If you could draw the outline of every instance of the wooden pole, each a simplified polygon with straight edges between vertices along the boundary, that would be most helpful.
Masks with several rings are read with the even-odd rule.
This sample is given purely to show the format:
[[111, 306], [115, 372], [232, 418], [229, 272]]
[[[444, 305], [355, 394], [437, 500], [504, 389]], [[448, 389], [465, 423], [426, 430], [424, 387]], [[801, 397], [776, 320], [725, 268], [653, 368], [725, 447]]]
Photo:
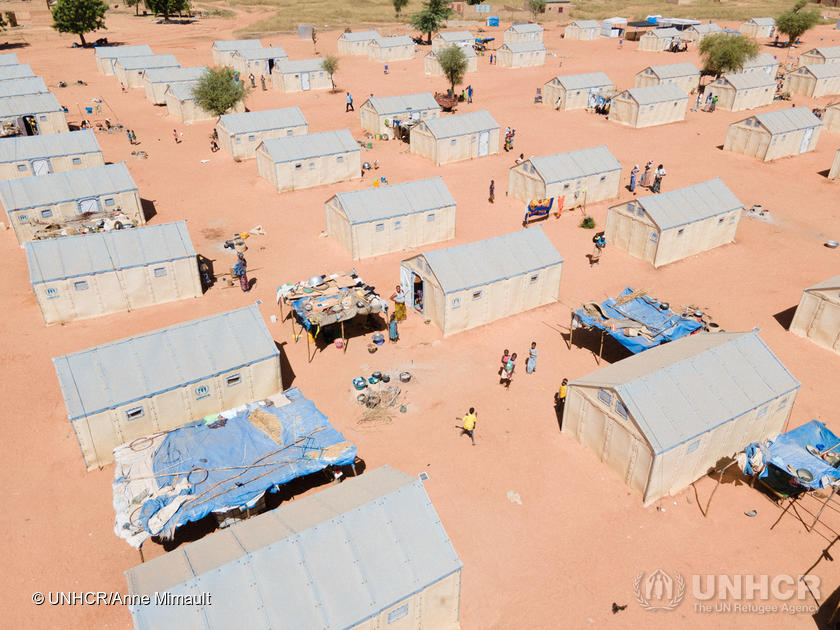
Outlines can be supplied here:
[[600, 359], [602, 359], [602, 353], [604, 342], [604, 332], [602, 329], [601, 334], [600, 343], [597, 363], [600, 364]]
[[144, 563], [145, 561], [143, 552], [142, 547], [138, 547], [139, 555], [140, 555], [141, 563]]
[[570, 328], [570, 334], [569, 336], [568, 347], [570, 351], [572, 348], [572, 340], [574, 328], [573, 323], [574, 325], [574, 314], [571, 315]]
[[347, 347], [347, 340], [345, 336], [344, 321], [343, 319], [341, 322], [341, 334], [343, 342], [343, 353], [346, 353]]
[[310, 335], [308, 330], [305, 330], [306, 335], [307, 345], [307, 353], [308, 363], [311, 363], [312, 358], [310, 356]]

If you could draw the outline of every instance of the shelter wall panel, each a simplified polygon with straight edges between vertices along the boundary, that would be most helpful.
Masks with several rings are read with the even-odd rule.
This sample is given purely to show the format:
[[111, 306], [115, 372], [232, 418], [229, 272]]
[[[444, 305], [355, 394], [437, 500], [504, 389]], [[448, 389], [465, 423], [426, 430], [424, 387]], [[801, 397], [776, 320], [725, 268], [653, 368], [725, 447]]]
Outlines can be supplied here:
[[99, 312], [95, 315], [101, 315], [124, 311], [130, 308], [129, 296], [127, 295], [121, 280], [122, 271], [113, 271], [94, 275], [95, 282], [91, 282], [91, 288], [95, 283], [95, 289], [98, 293], [99, 305]]
[[[150, 289], [151, 297], [154, 303], [161, 303], [175, 300], [179, 298], [179, 289], [177, 279], [175, 276], [175, 268], [174, 261], [144, 267], [144, 272]], [[160, 276], [160, 268], [165, 271], [165, 276]]]
[[834, 350], [840, 350], [840, 306], [824, 300], [821, 300], [815, 313], [815, 317], [811, 324], [807, 330], [808, 337], [815, 343], [827, 349]]
[[508, 196], [527, 202], [533, 199], [546, 198], [548, 195], [544, 181], [537, 175], [525, 172], [524, 165], [521, 164], [510, 168], [508, 178]]
[[835, 154], [835, 156], [832, 165], [829, 171], [828, 179], [833, 180], [840, 179], [840, 149]]
[[639, 113], [637, 104], [632, 99], [616, 97], [612, 99], [608, 119], [625, 125], [636, 126]]
[[123, 310], [131, 310], [143, 307], [148, 306], [154, 303], [154, 297], [146, 273], [146, 267], [137, 267], [119, 271], [120, 289], [120, 293], [125, 296], [127, 304]]
[[460, 570], [425, 588], [420, 594], [420, 608], [421, 616], [418, 628], [440, 628], [453, 627], [457, 624], [459, 619], [461, 580], [461, 572]]
[[213, 413], [217, 413], [225, 409], [221, 389], [223, 382], [218, 378], [211, 377], [183, 387], [184, 393], [183, 397], [185, 407], [189, 420], [197, 419]]
[[[62, 280], [58, 281], [38, 284], [33, 286], [34, 291], [41, 311], [46, 324], [51, 324], [71, 319], [74, 313], [71, 297], [67, 289], [67, 282]], [[53, 293], [47, 294], [48, 289]]]
[[113, 461], [113, 448], [122, 443], [113, 411], [108, 410], [85, 418], [81, 418], [72, 422], [83, 456], [86, 467], [89, 471]]
[[808, 331], [813, 324], [820, 306], [821, 298], [814, 292], [804, 291], [789, 328], [790, 332], [802, 337], [808, 337]]
[[172, 299], [178, 299], [190, 297], [197, 298], [203, 295], [200, 276], [198, 270], [198, 264], [195, 257], [189, 257], [189, 258], [173, 261], [174, 279], [177, 285], [177, 297]]
[[[101, 300], [101, 293], [103, 288], [100, 284], [102, 274], [97, 274], [72, 279], [70, 283], [70, 288], [73, 292], [73, 301], [77, 319], [88, 318], [103, 314], [104, 310], [104, 306]], [[110, 288], [107, 282], [102, 282], [106, 290]], [[87, 287], [83, 289], [80, 287]]]
[[265, 179], [275, 187], [277, 187], [277, 169], [268, 154], [264, 151], [257, 151], [256, 156], [257, 168], [259, 176]]
[[[558, 109], [568, 109], [568, 107], [565, 103], [566, 90], [553, 79], [543, 85], [543, 102], [552, 106]], [[559, 104], [558, 103], [558, 99], [562, 99]]]

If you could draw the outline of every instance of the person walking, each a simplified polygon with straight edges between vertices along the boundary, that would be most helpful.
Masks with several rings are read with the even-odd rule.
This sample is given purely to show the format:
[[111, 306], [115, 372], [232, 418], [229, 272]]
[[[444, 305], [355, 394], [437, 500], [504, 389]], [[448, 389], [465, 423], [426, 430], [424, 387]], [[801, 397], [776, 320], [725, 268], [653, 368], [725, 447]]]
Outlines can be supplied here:
[[132, 137], [132, 132], [130, 129], [126, 129], [126, 134], [129, 141], [131, 145], [134, 145], [134, 141]]
[[659, 193], [660, 191], [662, 178], [667, 174], [662, 164], [660, 164], [654, 173], [654, 178], [653, 185], [651, 189], [653, 193]]
[[392, 313], [390, 317], [389, 326], [389, 338], [390, 342], [395, 343], [399, 341], [398, 324], [396, 320], [395, 314]]
[[564, 407], [566, 399], [567, 393], [567, 389], [568, 379], [563, 377], [561, 384], [558, 389], [557, 396], [556, 395], [558, 405], [562, 411]]
[[491, 180], [489, 187], [489, 201], [491, 204], [494, 203], [495, 195], [495, 185], [494, 180]]
[[639, 172], [639, 168], [636, 163], [631, 171], [629, 190], [635, 195], [636, 181]]
[[651, 173], [653, 166], [653, 160], [649, 160], [645, 167], [645, 169], [640, 183], [641, 187], [649, 187], [651, 180]]
[[405, 295], [400, 285], [397, 285], [394, 293], [391, 297], [395, 304], [394, 317], [397, 322], [404, 321], [406, 318], [406, 310]]
[[501, 379], [504, 385], [506, 390], [509, 389], [510, 384], [515, 370], [517, 355], [515, 352], [509, 358], [504, 367]]
[[499, 371], [498, 372], [499, 376], [501, 377], [504, 371], [505, 367], [507, 363], [510, 359], [510, 353], [508, 349], [505, 349], [501, 358]]
[[251, 85], [251, 87], [254, 88], [256, 87], [255, 79], [255, 75], [252, 73], [249, 74], [249, 78]]
[[173, 135], [175, 143], [178, 144], [182, 141], [181, 140], [179, 137], [178, 131], [175, 129], [173, 129]]
[[526, 373], [531, 374], [535, 372], [537, 363], [537, 359], [538, 353], [536, 347], [537, 346], [536, 342], [532, 342], [529, 352], [529, 356], [526, 362]]
[[473, 446], [475, 445], [474, 433], [477, 421], [477, 415], [474, 407], [470, 407], [468, 413], [463, 417], [462, 430], [461, 435], [467, 434], [470, 438]]
[[471, 85], [468, 85], [467, 90], [467, 101], [468, 103], [472, 103], [473, 93], [473, 89]]
[[719, 99], [720, 98], [717, 95], [713, 96], [711, 101], [709, 110], [710, 112], [714, 112], [716, 108], [716, 105]]
[[250, 289], [250, 284], [247, 275], [247, 262], [242, 252], [237, 254], [237, 263], [235, 264], [233, 272], [235, 277], [239, 278], [240, 287], [243, 292], [248, 292]]
[[263, 75], [261, 75], [260, 79], [262, 91], [267, 91], [265, 76]]
[[696, 98], [694, 108], [693, 106], [692, 111], [698, 111], [700, 108], [702, 101], [702, 93], [698, 92]]
[[346, 104], [345, 113], [352, 111], [355, 111], [354, 107], [352, 94], [348, 92], [346, 98]]

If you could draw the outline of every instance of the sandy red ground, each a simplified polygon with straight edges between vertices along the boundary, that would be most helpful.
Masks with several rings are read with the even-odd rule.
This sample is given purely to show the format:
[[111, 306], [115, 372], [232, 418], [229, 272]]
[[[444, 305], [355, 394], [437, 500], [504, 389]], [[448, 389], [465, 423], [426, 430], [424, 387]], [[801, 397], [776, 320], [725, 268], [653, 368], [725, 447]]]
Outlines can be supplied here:
[[[464, 565], [461, 614], [463, 628], [733, 628], [758, 622], [778, 628], [815, 628], [810, 615], [695, 614], [691, 595], [675, 613], [647, 613], [634, 602], [633, 577], [658, 568], [688, 574], [799, 574], [815, 563], [823, 600], [839, 585], [837, 561], [820, 560], [827, 530], [811, 534], [789, 513], [771, 530], [781, 511], [747, 485], [721, 484], [705, 519], [691, 488], [648, 509], [593, 454], [559, 431], [551, 400], [561, 378], [584, 375], [597, 367], [591, 348], [568, 349], [560, 332], [582, 301], [603, 299], [630, 285], [677, 304], [700, 304], [727, 330], [761, 329], [762, 337], [802, 384], [790, 423], [795, 426], [817, 417], [834, 427], [839, 357], [789, 333], [773, 316], [797, 304], [802, 288], [838, 273], [838, 253], [822, 246], [825, 240], [840, 236], [838, 188], [820, 173], [829, 167], [840, 137], [824, 133], [815, 152], [769, 164], [720, 150], [728, 124], [745, 113], [689, 113], [685, 122], [643, 130], [628, 129], [582, 111], [563, 113], [533, 103], [534, 90], [555, 74], [603, 70], [621, 87], [631, 87], [634, 74], [648, 64], [698, 60], [695, 54], [639, 53], [631, 43], [618, 50], [616, 41], [564, 42], [555, 26], [545, 36], [552, 54], [543, 68], [508, 70], [479, 59], [479, 73], [469, 75], [476, 101], [459, 111], [488, 108], [501, 125], [517, 128], [515, 154], [538, 155], [606, 144], [626, 170], [652, 159], [668, 168], [664, 191], [720, 176], [746, 205], [760, 203], [771, 210], [772, 222], [744, 218], [734, 243], [658, 270], [609, 247], [599, 266], [590, 269], [591, 232], [579, 228], [577, 211], [541, 224], [566, 261], [558, 303], [448, 338], [413, 315], [401, 328], [402, 342], [370, 356], [362, 339], [352, 339], [346, 355], [329, 348], [308, 365], [304, 343], [295, 344], [288, 325], [268, 323], [276, 341], [283, 343], [298, 385], [354, 443], [369, 467], [388, 464], [409, 473], [429, 472], [426, 487]], [[225, 269], [231, 261], [220, 241], [262, 223], [268, 235], [249, 240], [248, 261], [258, 284], [250, 295], [217, 286], [202, 298], [46, 328], [29, 284], [24, 255], [9, 231], [0, 240], [7, 280], [3, 303], [2, 362], [3, 509], [0, 513], [4, 566], [0, 583], [6, 628], [130, 628], [129, 611], [122, 607], [36, 607], [30, 602], [33, 591], [127, 591], [122, 572], [140, 562], [137, 553], [112, 533], [111, 467], [86, 474], [50, 361], [51, 357], [260, 300], [265, 318], [278, 313], [273, 294], [278, 284], [355, 266], [344, 250], [320, 234], [325, 228], [323, 202], [334, 193], [371, 185], [357, 181], [280, 195], [258, 176], [254, 161], [235, 163], [228, 155], [208, 151], [212, 121], [184, 126], [148, 102], [141, 89], [122, 94], [115, 79], [98, 74], [91, 50], [70, 49], [73, 38], [48, 30], [46, 14], [28, 6], [35, 25], [24, 33], [31, 45], [15, 52], [51, 85], [83, 79], [88, 85], [54, 90], [76, 121], [78, 108], [95, 97], [104, 99], [109, 117], [134, 129], [149, 160], [132, 159], [125, 135], [97, 135], [109, 162], [126, 161], [144, 199], [154, 202], [152, 224], [186, 218], [195, 247]], [[524, 205], [503, 195], [513, 153], [438, 168], [394, 142], [377, 143], [362, 159], [381, 161], [380, 173], [394, 183], [441, 174], [458, 202], [457, 235], [453, 245], [518, 230]], [[210, 43], [261, 16], [253, 12], [238, 21], [215, 19], [191, 25], [162, 25], [125, 15], [108, 16], [111, 41], [151, 44], [157, 53], [175, 53], [182, 65], [211, 64]], [[342, 58], [337, 85], [354, 93], [357, 109], [367, 94], [388, 95], [444, 88], [444, 80], [424, 76], [420, 53], [413, 61], [393, 63], [386, 77], [381, 64], [355, 57]], [[389, 370], [412, 365], [416, 378], [406, 389], [409, 411], [388, 425], [362, 426], [350, 390], [351, 378], [373, 369]], [[358, 113], [344, 113], [344, 93], [285, 94], [273, 90], [248, 97], [249, 109], [300, 105], [313, 131], [346, 127], [361, 139]], [[509, 392], [497, 386], [497, 360], [503, 347], [523, 354], [532, 339], [540, 345], [539, 367], [535, 375], [517, 374]], [[355, 263], [360, 274], [387, 294], [398, 278], [399, 253]], [[459, 436], [454, 419], [472, 405], [479, 410], [476, 448]], [[263, 39], [284, 46], [292, 58], [312, 57], [312, 43], [290, 34]], [[806, 36], [805, 47], [840, 43], [840, 33], [822, 26]], [[333, 52], [338, 33], [321, 33], [318, 52]], [[695, 485], [704, 505], [715, 485], [708, 477]], [[489, 179], [497, 180], [497, 204], [486, 203]], [[607, 202], [587, 208], [602, 226]], [[146, 558], [164, 553], [160, 546], [148, 544]], [[508, 501], [508, 490], [520, 493], [521, 505]], [[183, 144], [173, 143], [172, 128], [183, 132]], [[630, 605], [613, 616], [611, 603]], [[800, 96], [796, 105], [818, 104]]]

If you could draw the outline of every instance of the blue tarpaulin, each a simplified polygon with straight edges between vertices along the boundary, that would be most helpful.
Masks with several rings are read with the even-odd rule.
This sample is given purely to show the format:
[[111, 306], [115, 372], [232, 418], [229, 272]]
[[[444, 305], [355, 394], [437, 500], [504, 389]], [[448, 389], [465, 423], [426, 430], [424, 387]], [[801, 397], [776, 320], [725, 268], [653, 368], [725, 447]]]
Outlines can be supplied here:
[[[683, 317], [668, 309], [663, 309], [661, 303], [647, 296], [639, 296], [617, 307], [615, 299], [609, 298], [600, 304], [601, 310], [607, 319], [591, 316], [585, 309], [574, 310], [574, 317], [586, 327], [595, 327], [605, 332], [635, 354], [669, 341], [681, 338], [703, 328], [703, 324], [695, 319]], [[627, 287], [618, 297], [619, 299], [635, 292], [631, 287]], [[626, 333], [630, 330], [638, 331], [637, 335], [631, 336]]]

